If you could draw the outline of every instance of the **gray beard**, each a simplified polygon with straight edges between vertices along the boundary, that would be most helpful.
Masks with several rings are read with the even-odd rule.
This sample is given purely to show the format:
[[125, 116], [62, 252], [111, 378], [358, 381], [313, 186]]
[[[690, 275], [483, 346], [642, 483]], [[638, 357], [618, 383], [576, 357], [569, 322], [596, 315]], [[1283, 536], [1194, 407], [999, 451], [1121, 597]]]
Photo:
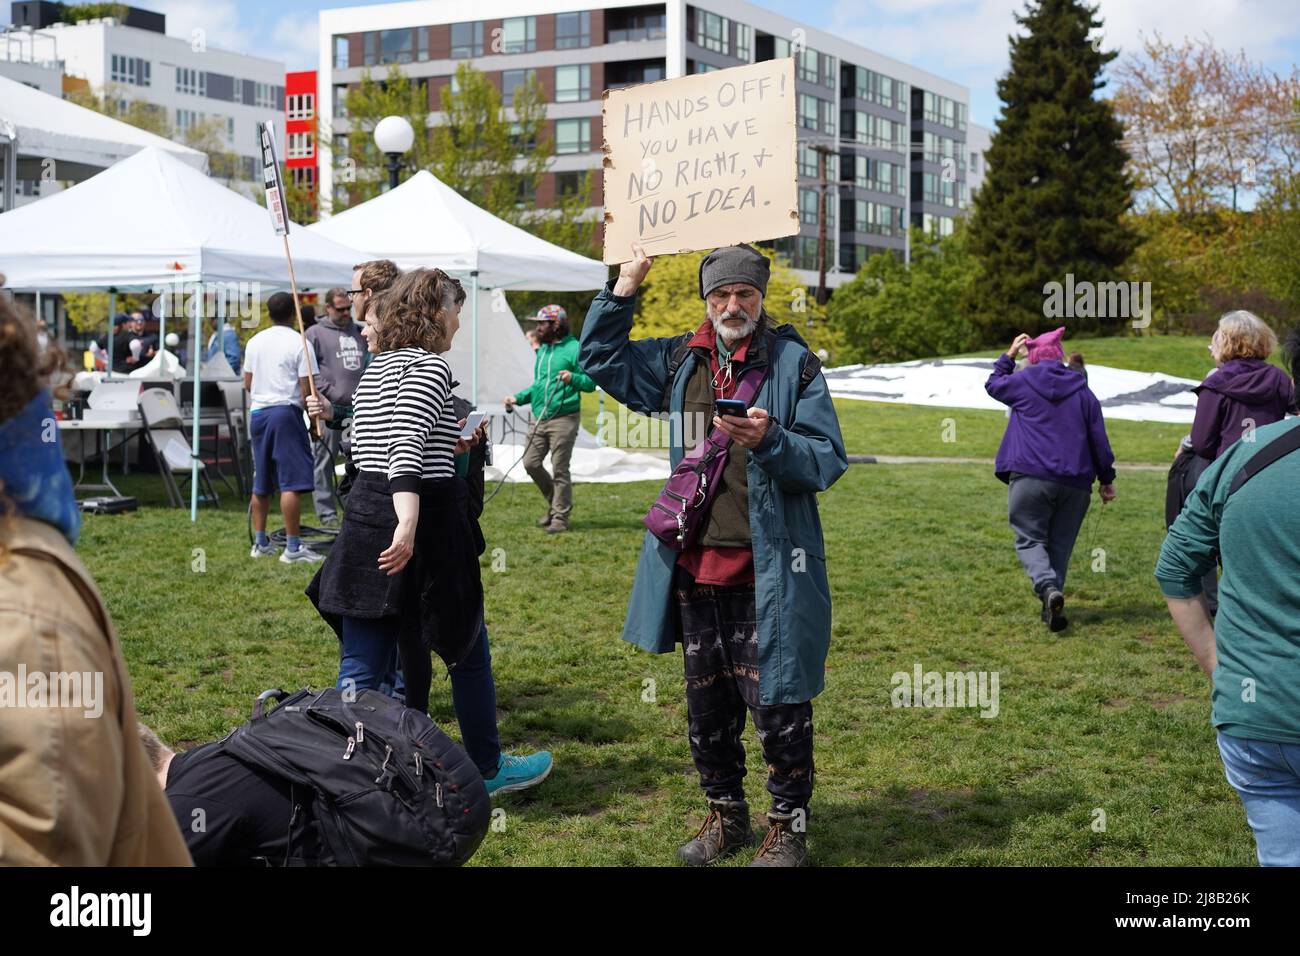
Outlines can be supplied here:
[[[758, 323], [757, 317], [751, 317], [739, 309], [735, 315], [725, 311], [715, 316], [711, 314], [707, 315], [716, 333], [725, 343], [730, 344], [745, 338], [754, 332]], [[721, 324], [726, 319], [736, 317], [745, 318], [745, 323], [738, 331]]]

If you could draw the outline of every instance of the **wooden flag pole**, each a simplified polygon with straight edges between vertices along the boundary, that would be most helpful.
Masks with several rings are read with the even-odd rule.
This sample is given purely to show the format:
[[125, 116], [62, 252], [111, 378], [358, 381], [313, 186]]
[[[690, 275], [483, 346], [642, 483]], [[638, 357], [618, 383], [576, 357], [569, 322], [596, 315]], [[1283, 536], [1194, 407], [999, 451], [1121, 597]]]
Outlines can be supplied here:
[[[287, 262], [298, 330], [309, 372], [308, 378], [310, 390], [312, 397], [319, 399], [312, 369], [312, 361], [310, 349], [310, 345], [306, 339], [294, 269], [286, 232], [283, 236], [284, 249]], [[318, 440], [323, 438], [321, 418], [312, 418], [312, 426]]]

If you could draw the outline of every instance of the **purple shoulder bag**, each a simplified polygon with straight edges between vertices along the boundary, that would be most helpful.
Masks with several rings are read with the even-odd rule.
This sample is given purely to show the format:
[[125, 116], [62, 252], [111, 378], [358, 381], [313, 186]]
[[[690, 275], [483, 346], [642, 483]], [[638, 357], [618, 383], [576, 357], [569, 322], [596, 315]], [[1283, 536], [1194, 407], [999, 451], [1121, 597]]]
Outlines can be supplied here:
[[[680, 552], [693, 548], [698, 540], [716, 493], [721, 476], [728, 460], [732, 437], [716, 426], [689, 454], [685, 455], [671, 474], [659, 496], [645, 516], [644, 522], [649, 531], [670, 549]], [[766, 376], [766, 366], [756, 366], [741, 373], [734, 398], [749, 407], [756, 396]]]

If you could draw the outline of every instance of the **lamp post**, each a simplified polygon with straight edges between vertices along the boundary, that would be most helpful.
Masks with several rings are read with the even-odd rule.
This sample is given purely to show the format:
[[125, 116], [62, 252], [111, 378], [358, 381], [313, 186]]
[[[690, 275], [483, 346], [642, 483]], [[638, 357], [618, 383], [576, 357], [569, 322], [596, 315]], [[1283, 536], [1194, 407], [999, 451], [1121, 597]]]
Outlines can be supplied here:
[[388, 157], [389, 189], [395, 189], [398, 184], [398, 172], [402, 165], [401, 156], [412, 148], [415, 133], [408, 120], [400, 116], [392, 115], [384, 118], [376, 125], [373, 135], [377, 148]]

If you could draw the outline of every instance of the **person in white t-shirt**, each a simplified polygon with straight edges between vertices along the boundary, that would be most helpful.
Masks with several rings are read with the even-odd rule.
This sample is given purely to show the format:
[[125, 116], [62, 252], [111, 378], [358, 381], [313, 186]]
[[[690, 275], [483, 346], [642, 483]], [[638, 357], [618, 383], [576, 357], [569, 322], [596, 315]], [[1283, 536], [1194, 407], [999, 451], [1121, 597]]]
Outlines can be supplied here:
[[282, 563], [319, 563], [324, 557], [301, 544], [299, 494], [314, 488], [313, 460], [303, 414], [306, 396], [310, 393], [310, 376], [317, 371], [293, 324], [294, 305], [292, 296], [281, 291], [270, 296], [265, 305], [273, 326], [254, 335], [247, 344], [243, 366], [244, 386], [250, 394], [250, 433], [253, 447], [254, 471], [251, 511], [256, 539], [249, 556], [257, 558], [276, 554], [266, 532], [271, 490], [278, 489], [286, 534], [286, 548], [279, 558]]

